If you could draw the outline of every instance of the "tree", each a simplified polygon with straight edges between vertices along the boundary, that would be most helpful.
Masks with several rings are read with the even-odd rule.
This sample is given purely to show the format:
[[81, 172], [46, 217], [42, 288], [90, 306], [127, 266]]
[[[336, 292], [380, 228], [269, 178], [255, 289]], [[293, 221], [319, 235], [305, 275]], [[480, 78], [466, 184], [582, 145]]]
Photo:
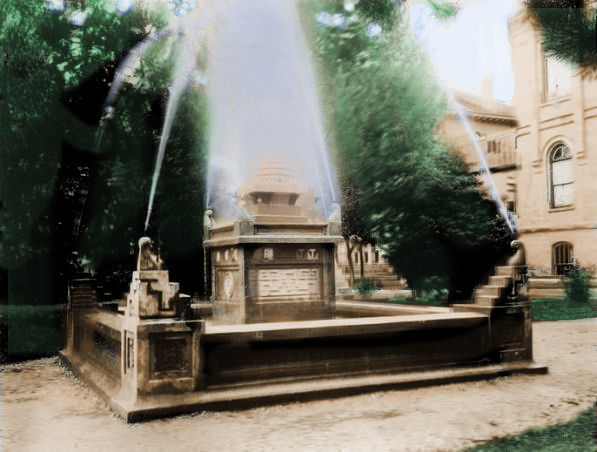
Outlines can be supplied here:
[[[116, 66], [128, 51], [153, 28], [163, 28], [167, 23], [167, 6], [137, 7], [131, 14], [119, 15], [109, 0], [68, 1], [65, 14], [54, 14], [39, 0], [5, 0], [0, 5], [0, 49], [2, 53], [1, 89], [0, 176], [0, 223], [3, 227], [0, 243], [0, 267], [8, 270], [8, 302], [24, 304], [58, 303], [65, 292], [55, 284], [65, 266], [65, 258], [84, 241], [84, 250], [96, 268], [129, 258], [130, 243], [143, 233], [143, 215], [147, 204], [149, 175], [152, 171], [161, 121], [161, 107], [172, 66], [170, 55], [157, 45], [153, 56], [141, 65], [134, 80], [138, 89], [125, 88], [116, 106], [118, 119], [109, 124], [100, 146], [94, 146], [103, 102], [108, 92]], [[182, 250], [173, 234], [181, 233], [180, 224], [190, 222], [187, 250], [200, 249], [202, 195], [196, 192], [202, 190], [201, 167], [205, 141], [196, 127], [204, 125], [203, 118], [188, 125], [191, 108], [205, 108], [201, 102], [195, 107], [183, 106], [183, 118], [177, 125], [164, 169], [161, 203], [188, 202], [176, 181], [189, 188], [194, 200], [186, 209], [160, 209], [168, 220], [155, 224], [151, 231], [174, 256]], [[74, 11], [84, 9], [88, 13], [83, 26], [74, 26], [68, 19]], [[183, 137], [190, 126], [196, 133], [188, 138]], [[73, 219], [82, 223], [80, 227], [73, 228]], [[195, 153], [184, 153], [192, 145]]]
[[362, 246], [364, 241], [366, 243], [371, 241], [371, 235], [362, 216], [362, 211], [359, 205], [359, 200], [353, 186], [350, 182], [344, 181], [342, 185], [342, 235], [344, 239], [346, 248], [350, 274], [350, 279], [349, 283], [351, 287], [355, 284], [355, 275], [354, 264], [352, 258], [352, 254], [356, 246], [359, 246], [360, 275], [362, 279], [364, 272]]
[[565, 298], [568, 303], [577, 306], [584, 306], [589, 305], [591, 298], [591, 273], [586, 269], [581, 267], [577, 264], [575, 264], [566, 275], [565, 284]]
[[[444, 115], [446, 101], [406, 23], [393, 14], [373, 17], [381, 23], [382, 35], [371, 36], [368, 10], [357, 9], [360, 19], [349, 21], [345, 27], [317, 27], [315, 46], [323, 67], [325, 87], [330, 93], [327, 98], [329, 104], [328, 113], [336, 136], [337, 164], [343, 180], [352, 181], [359, 204], [360, 216], [376, 241], [385, 249], [390, 262], [407, 280], [412, 289], [421, 290], [439, 286], [449, 287], [451, 298], [466, 298], [483, 274], [506, 248], [510, 237], [492, 202], [484, 198], [477, 182], [464, 163], [442, 145], [435, 135], [436, 125]], [[334, 12], [335, 5], [331, 2], [328, 7]]]
[[182, 105], [169, 142], [155, 200], [149, 229], [146, 233], [143, 228], [145, 219], [158, 139], [161, 129], [163, 94], [140, 91], [129, 86], [116, 107], [116, 118], [108, 124], [104, 137], [105, 150], [91, 189], [87, 215], [87, 223], [80, 248], [82, 254], [99, 272], [110, 274], [114, 269], [125, 268], [130, 270], [134, 269], [136, 248], [139, 237], [146, 234], [152, 236], [161, 247], [164, 260], [173, 280], [182, 281], [185, 290], [200, 291], [202, 263], [202, 231], [204, 204], [203, 187], [203, 173], [206, 145], [204, 134], [206, 109], [204, 96], [197, 90], [191, 91]]
[[583, 74], [594, 74], [597, 70], [597, 45], [596, 40], [597, 10], [594, 5], [589, 7], [590, 1], [576, 0], [528, 0], [527, 5], [530, 12], [530, 16], [541, 31], [543, 47], [547, 53], [580, 68]]

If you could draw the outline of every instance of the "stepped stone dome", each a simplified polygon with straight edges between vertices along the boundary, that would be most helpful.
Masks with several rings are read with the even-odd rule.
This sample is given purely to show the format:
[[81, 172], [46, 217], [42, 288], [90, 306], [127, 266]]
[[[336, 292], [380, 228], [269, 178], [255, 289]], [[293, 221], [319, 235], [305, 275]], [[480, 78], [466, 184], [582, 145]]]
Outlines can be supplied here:
[[259, 220], [277, 216], [292, 217], [295, 221], [300, 217], [306, 217], [312, 212], [314, 203], [313, 192], [303, 183], [297, 179], [297, 167], [289, 162], [277, 159], [263, 159], [255, 173], [248, 177], [238, 190], [238, 202], [240, 206]]

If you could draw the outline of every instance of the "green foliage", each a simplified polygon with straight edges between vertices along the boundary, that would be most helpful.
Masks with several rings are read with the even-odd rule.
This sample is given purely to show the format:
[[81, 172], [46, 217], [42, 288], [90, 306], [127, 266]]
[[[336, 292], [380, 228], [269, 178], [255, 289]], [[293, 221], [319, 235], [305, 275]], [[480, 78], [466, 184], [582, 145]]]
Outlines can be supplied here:
[[28, 305], [20, 306], [9, 305], [5, 306], [0, 306], [0, 326], [8, 329], [8, 360], [23, 359], [30, 359], [57, 353], [64, 345], [64, 336], [62, 330], [65, 312], [63, 308], [56, 306], [32, 306]]
[[577, 306], [569, 304], [566, 300], [560, 299], [538, 299], [536, 300], [532, 300], [532, 315], [534, 321], [547, 321], [570, 320], [586, 318], [597, 317], [597, 310], [595, 310], [589, 305]]
[[565, 286], [566, 299], [569, 304], [576, 306], [581, 306], [590, 304], [591, 299], [590, 292], [591, 275], [589, 271], [579, 266], [575, 265], [571, 269], [566, 275]]
[[354, 289], [358, 294], [367, 296], [375, 292], [377, 288], [375, 282], [372, 278], [363, 277], [358, 280], [355, 284]]
[[[361, 217], [377, 243], [382, 244], [392, 265], [405, 277], [412, 289], [424, 289], [431, 276], [436, 281], [448, 281], [451, 292], [465, 296], [485, 270], [507, 247], [509, 232], [497, 216], [494, 204], [481, 196], [477, 182], [461, 159], [444, 148], [435, 137], [435, 127], [445, 114], [446, 100], [434, 78], [425, 58], [410, 32], [408, 24], [392, 16], [378, 39], [369, 39], [365, 33], [367, 21], [353, 21], [344, 30], [316, 27], [315, 46], [323, 71], [332, 126], [336, 133], [337, 163], [343, 181], [350, 181], [354, 186]], [[324, 8], [331, 12], [342, 6], [335, 3], [323, 4], [312, 5], [315, 10]], [[488, 261], [479, 266], [479, 259]]]
[[527, 0], [531, 12], [531, 16], [538, 24], [541, 30], [543, 47], [547, 53], [581, 68], [582, 70], [595, 73], [597, 69], [597, 45], [595, 40], [597, 20], [597, 8], [582, 8], [583, 2], [579, 0]]
[[437, 301], [438, 303], [448, 298], [448, 292], [449, 282], [447, 277], [431, 276], [430, 277], [424, 278], [419, 285], [417, 292], [418, 297], [423, 299]]
[[[61, 244], [55, 239], [59, 221], [56, 210], [57, 180], [65, 142], [72, 140], [90, 149], [95, 129], [74, 116], [65, 106], [65, 94], [87, 80], [121, 55], [145, 34], [145, 29], [153, 21], [158, 22], [157, 16], [143, 13], [139, 10], [125, 16], [115, 14], [108, 0], [90, 0], [86, 2], [69, 2], [66, 14], [55, 14], [48, 11], [43, 0], [4, 0], [0, 5], [0, 45], [3, 67], [0, 73], [1, 98], [0, 161], [0, 189], [2, 236], [0, 242], [0, 266], [9, 270], [9, 303], [53, 303], [57, 254], [61, 252]], [[88, 13], [85, 27], [77, 28], [69, 23], [70, 12], [84, 5]], [[107, 92], [109, 80], [104, 80], [103, 86]]]
[[468, 449], [467, 452], [492, 452], [505, 451], [512, 452], [535, 451], [559, 452], [576, 451], [585, 451], [589, 452], [594, 451], [595, 444], [591, 438], [591, 435], [595, 428], [595, 409], [592, 407], [585, 411], [577, 418], [569, 422], [545, 428], [530, 430], [524, 433]]
[[448, 19], [454, 16], [458, 11], [458, 7], [453, 3], [444, 1], [432, 0], [427, 0], [428, 4], [433, 11], [435, 16], [439, 19]]
[[[160, 108], [160, 98], [152, 97], [147, 93], [129, 89], [121, 98], [117, 106], [118, 119], [109, 123], [104, 139], [105, 154], [91, 189], [88, 225], [83, 235], [80, 251], [96, 269], [103, 269], [127, 262], [132, 269], [138, 238], [144, 234], [143, 227], [157, 148], [157, 138], [162, 122], [154, 120], [150, 110]], [[166, 264], [170, 267], [174, 259], [201, 252], [203, 212], [203, 172], [206, 147], [204, 132], [206, 121], [206, 106], [204, 96], [197, 90], [188, 94], [179, 111], [167, 148], [148, 234], [156, 239], [162, 250]]]
[[[163, 28], [170, 16], [165, 5], [147, 4], [126, 15], [115, 14], [112, 0], [68, 1], [65, 14], [50, 13], [42, 0], [5, 0], [0, 5], [0, 45], [4, 67], [0, 73], [2, 126], [0, 133], [0, 169], [0, 222], [3, 226], [0, 241], [0, 267], [9, 270], [9, 304], [52, 304], [62, 289], [54, 287], [61, 257], [69, 246], [76, 247], [78, 237], [68, 237], [68, 244], [61, 235], [73, 228], [64, 224], [58, 207], [62, 183], [59, 179], [67, 149], [74, 149], [87, 160], [97, 162], [83, 216], [82, 250], [95, 268], [133, 259], [129, 254], [142, 231], [162, 116], [162, 105], [178, 49], [173, 40], [155, 44], [146, 55], [130, 84], [124, 86], [116, 106], [116, 115], [103, 131], [103, 140], [98, 139], [97, 127], [102, 105], [110, 87], [114, 69], [135, 43], [144, 38], [152, 27]], [[167, 253], [187, 255], [201, 248], [202, 201], [205, 112], [207, 103], [199, 92], [192, 92], [182, 107], [168, 147], [156, 203], [155, 223], [150, 231]], [[68, 21], [73, 11], [84, 7], [88, 15], [83, 27], [75, 27]]]
[[358, 2], [356, 12], [371, 20], [377, 21], [384, 24], [389, 24], [392, 20], [392, 16], [394, 12], [396, 2], [401, 2], [401, 0], [367, 0], [367, 1]]

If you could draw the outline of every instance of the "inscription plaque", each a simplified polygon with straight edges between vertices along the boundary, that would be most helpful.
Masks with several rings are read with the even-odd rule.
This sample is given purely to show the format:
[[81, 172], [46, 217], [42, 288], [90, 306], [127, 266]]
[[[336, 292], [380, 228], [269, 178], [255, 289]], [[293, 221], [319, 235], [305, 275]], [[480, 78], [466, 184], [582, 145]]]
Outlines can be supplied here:
[[320, 269], [316, 268], [296, 268], [292, 269], [271, 269], [258, 271], [258, 289], [259, 297], [263, 298], [292, 297], [320, 297]]

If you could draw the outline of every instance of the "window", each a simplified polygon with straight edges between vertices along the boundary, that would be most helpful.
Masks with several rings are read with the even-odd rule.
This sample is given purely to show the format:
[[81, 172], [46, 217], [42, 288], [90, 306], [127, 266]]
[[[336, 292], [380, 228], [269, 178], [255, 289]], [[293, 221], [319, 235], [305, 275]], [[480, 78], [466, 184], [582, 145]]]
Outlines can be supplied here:
[[550, 207], [555, 208], [570, 205], [572, 204], [572, 185], [573, 181], [572, 174], [572, 167], [571, 152], [568, 146], [563, 143], [557, 143], [551, 150], [549, 154], [550, 200]]
[[563, 275], [567, 273], [570, 269], [573, 263], [573, 247], [571, 243], [567, 242], [559, 242], [554, 244], [552, 248], [552, 273], [556, 275]]
[[545, 56], [545, 100], [549, 100], [569, 95], [571, 90], [571, 83], [572, 71], [570, 66], [566, 63], [551, 56]]
[[365, 251], [364, 254], [364, 263], [369, 263], [369, 255], [367, 251]]
[[379, 262], [379, 251], [377, 250], [375, 250], [374, 255], [374, 262], [377, 263]]

